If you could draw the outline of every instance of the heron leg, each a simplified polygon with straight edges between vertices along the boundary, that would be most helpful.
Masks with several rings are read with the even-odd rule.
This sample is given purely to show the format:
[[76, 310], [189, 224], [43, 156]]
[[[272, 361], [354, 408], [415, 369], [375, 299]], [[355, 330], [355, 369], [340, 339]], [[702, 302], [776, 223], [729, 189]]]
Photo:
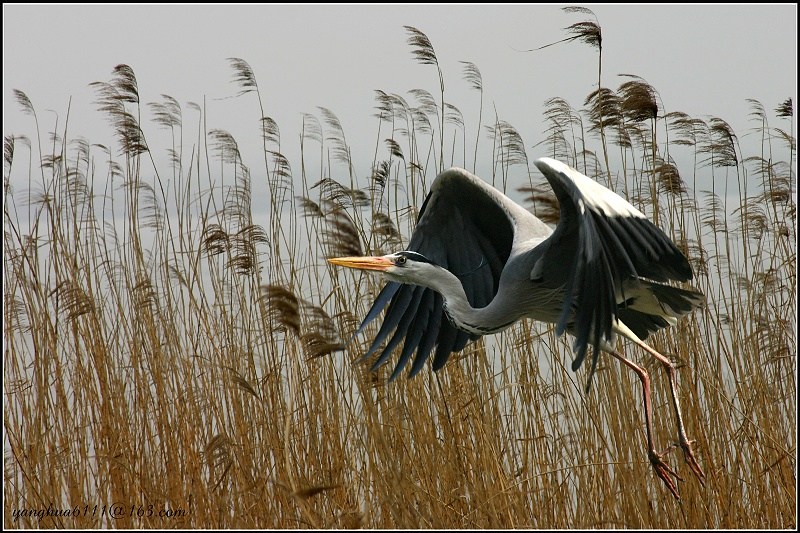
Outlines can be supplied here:
[[655, 448], [653, 440], [652, 419], [652, 408], [650, 394], [650, 379], [646, 370], [623, 356], [613, 351], [609, 351], [611, 355], [633, 370], [639, 377], [642, 383], [644, 403], [646, 430], [648, 445], [648, 457], [657, 475], [667, 486], [676, 499], [680, 500], [680, 496], [677, 489], [675, 482], [672, 477], [680, 481], [684, 480], [664, 462], [662, 457], [672, 449], [669, 449], [662, 453], [658, 453]]
[[684, 454], [685, 461], [702, 485], [705, 485], [704, 481], [705, 475], [694, 455], [692, 445], [695, 441], [689, 439], [686, 433], [683, 421], [679, 400], [676, 377], [677, 373], [674, 364], [666, 357], [643, 342], [638, 340], [638, 344], [662, 363], [666, 371], [668, 376], [673, 407], [675, 412], [679, 435], [679, 442]]

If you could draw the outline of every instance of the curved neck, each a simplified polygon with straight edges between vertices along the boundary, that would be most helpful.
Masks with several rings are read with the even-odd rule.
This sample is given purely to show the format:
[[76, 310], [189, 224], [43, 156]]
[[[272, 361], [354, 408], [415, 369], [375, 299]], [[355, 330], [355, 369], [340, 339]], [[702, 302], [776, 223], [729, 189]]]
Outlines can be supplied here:
[[491, 302], [484, 308], [475, 308], [469, 303], [462, 284], [458, 277], [444, 268], [436, 267], [425, 273], [424, 278], [415, 282], [439, 293], [444, 298], [444, 309], [448, 316], [455, 326], [472, 334], [483, 335], [494, 333], [508, 327], [516, 318], [509, 321], [497, 316]]

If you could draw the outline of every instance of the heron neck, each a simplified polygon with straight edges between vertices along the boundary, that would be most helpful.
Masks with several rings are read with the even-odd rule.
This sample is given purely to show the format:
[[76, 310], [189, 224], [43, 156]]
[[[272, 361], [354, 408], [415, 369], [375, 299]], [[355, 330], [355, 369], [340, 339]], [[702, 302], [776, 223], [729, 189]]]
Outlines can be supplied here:
[[429, 276], [421, 284], [438, 292], [444, 298], [444, 309], [451, 321], [458, 328], [477, 335], [485, 335], [504, 329], [514, 321], [495, 316], [491, 304], [481, 308], [474, 308], [468, 300], [461, 282], [458, 277], [445, 269], [440, 268], [436, 275]]

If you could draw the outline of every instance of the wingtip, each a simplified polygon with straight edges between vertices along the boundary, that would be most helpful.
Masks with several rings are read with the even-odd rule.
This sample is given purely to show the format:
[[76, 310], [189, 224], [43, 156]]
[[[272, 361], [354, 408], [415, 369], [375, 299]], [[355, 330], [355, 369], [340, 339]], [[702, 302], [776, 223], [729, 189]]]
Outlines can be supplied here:
[[572, 169], [564, 163], [555, 159], [547, 157], [543, 157], [535, 160], [534, 163], [543, 173], [547, 171], [564, 172]]
[[447, 182], [454, 179], [462, 179], [466, 178], [469, 180], [481, 180], [471, 172], [463, 168], [454, 166], [444, 170], [438, 174], [432, 186], [432, 190], [438, 187], [442, 187]]

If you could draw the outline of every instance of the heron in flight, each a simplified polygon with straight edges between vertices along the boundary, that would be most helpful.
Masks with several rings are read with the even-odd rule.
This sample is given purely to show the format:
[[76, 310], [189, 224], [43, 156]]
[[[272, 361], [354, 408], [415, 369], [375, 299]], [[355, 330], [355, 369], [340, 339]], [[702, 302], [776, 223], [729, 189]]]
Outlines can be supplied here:
[[644, 214], [613, 192], [565, 164], [546, 157], [534, 162], [552, 187], [560, 205], [560, 219], [554, 230], [492, 186], [463, 169], [451, 168], [438, 175], [422, 207], [407, 250], [378, 257], [345, 257], [328, 259], [331, 264], [381, 272], [388, 280], [360, 327], [357, 334], [388, 305], [382, 325], [364, 358], [371, 356], [389, 338], [372, 369], [384, 364], [400, 341], [405, 342], [390, 380], [397, 377], [416, 351], [409, 376], [419, 373], [435, 346], [432, 369], [442, 369], [452, 352], [461, 351], [471, 340], [501, 331], [524, 317], [555, 324], [558, 335], [568, 332], [575, 337], [573, 371], [581, 366], [591, 345], [593, 352], [589, 381], [603, 350], [636, 372], [642, 383], [649, 461], [676, 499], [681, 499], [674, 479], [683, 479], [665, 463], [653, 442], [649, 376], [646, 370], [614, 350], [615, 335], [627, 338], [657, 359], [666, 368], [681, 446], [687, 463], [702, 485], [705, 475], [694, 456], [691, 440], [686, 435], [677, 392], [676, 369], [670, 360], [643, 342], [650, 333], [673, 324], [704, 302], [702, 293], [670, 286], [663, 282], [691, 280], [693, 273], [685, 255]]

